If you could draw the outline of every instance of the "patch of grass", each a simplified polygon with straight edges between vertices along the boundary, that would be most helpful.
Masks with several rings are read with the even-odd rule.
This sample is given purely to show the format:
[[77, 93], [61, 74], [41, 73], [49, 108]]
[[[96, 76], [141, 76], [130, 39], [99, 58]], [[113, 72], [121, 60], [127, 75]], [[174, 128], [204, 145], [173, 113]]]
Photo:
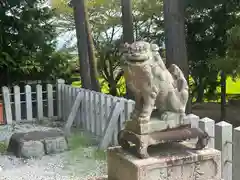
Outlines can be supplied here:
[[74, 150], [75, 149], [79, 148], [80, 147], [88, 147], [92, 145], [93, 145], [93, 141], [91, 137], [88, 135], [82, 132], [76, 132], [72, 133], [70, 137], [68, 139], [70, 149]]
[[94, 159], [101, 160], [106, 160], [107, 158], [106, 152], [102, 150], [98, 150], [100, 149], [96, 150], [95, 150], [93, 155], [94, 157]]
[[[71, 157], [75, 159], [76, 158], [83, 155], [88, 158], [92, 158], [96, 160], [105, 160], [106, 158], [106, 153], [102, 150], [98, 150], [95, 145], [96, 145], [96, 143], [94, 139], [89, 135], [87, 133], [81, 132], [73, 132], [68, 139], [69, 147], [71, 151]], [[91, 148], [87, 150], [90, 146]]]
[[[226, 82], [226, 93], [229, 94], [239, 94], [240, 92], [240, 79], [236, 79], [236, 81], [233, 81], [231, 77], [227, 77]], [[221, 92], [221, 88], [220, 86], [217, 88], [217, 92], [219, 93]]]
[[0, 142], [0, 153], [5, 153], [7, 150], [7, 146], [5, 142]]

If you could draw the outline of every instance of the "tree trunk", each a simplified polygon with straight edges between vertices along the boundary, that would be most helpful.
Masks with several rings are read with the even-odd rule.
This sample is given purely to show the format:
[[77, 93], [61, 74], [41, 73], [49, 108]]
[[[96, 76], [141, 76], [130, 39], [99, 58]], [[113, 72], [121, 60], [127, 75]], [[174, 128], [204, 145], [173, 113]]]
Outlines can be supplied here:
[[134, 36], [133, 23], [132, 6], [132, 0], [121, 0], [122, 10], [122, 17], [123, 33], [123, 42], [131, 43], [134, 42]]
[[205, 86], [204, 88], [204, 83], [205, 83], [203, 78], [201, 77], [199, 81], [198, 87], [197, 90], [197, 97], [196, 102], [201, 103], [203, 102], [204, 94]]
[[[186, 42], [185, 35], [185, 8], [184, 1], [180, 0], [164, 0], [164, 16], [165, 34], [166, 56], [166, 63], [168, 68], [170, 64], [174, 64], [178, 65], [183, 72], [186, 79], [189, 81], [189, 72], [187, 56]], [[191, 111], [191, 103], [192, 102], [188, 102], [187, 108], [187, 112]], [[191, 97], [189, 100], [190, 101]]]
[[[227, 47], [227, 33], [226, 29], [228, 20], [227, 16], [228, 16], [226, 4], [223, 4], [220, 10], [220, 12], [223, 14], [220, 14], [220, 18], [222, 18], [222, 21], [220, 26], [218, 26], [219, 30], [218, 38], [221, 39], [222, 39], [222, 46], [220, 46], [218, 54], [221, 58], [225, 58], [226, 57]], [[221, 72], [221, 118], [220, 116], [221, 121], [225, 121], [226, 119], [226, 74], [223, 69]]]
[[164, 0], [164, 15], [165, 33], [166, 55], [166, 60], [167, 66], [174, 64], [178, 65], [180, 67], [184, 74], [186, 79], [188, 79], [189, 71], [188, 67], [187, 52], [186, 46], [185, 31], [185, 20], [184, 16], [185, 14], [184, 1], [180, 0]]
[[221, 121], [226, 121], [226, 75], [222, 70], [221, 75]]
[[91, 85], [93, 90], [99, 92], [101, 91], [100, 86], [98, 79], [98, 75], [96, 63], [95, 49], [91, 33], [91, 29], [90, 27], [88, 13], [86, 5], [85, 6], [85, 19], [86, 29], [87, 37], [88, 53], [90, 69], [91, 81]]
[[[130, 0], [121, 0], [122, 10], [122, 16], [123, 34], [123, 42], [126, 43], [124, 42], [130, 43], [134, 42], [134, 35], [133, 24], [132, 7], [132, 1]], [[126, 84], [126, 89], [127, 93], [126, 94], [126, 98], [130, 99], [134, 99], [133, 93], [131, 91]]]
[[88, 55], [87, 36], [85, 21], [85, 15], [84, 10], [85, 4], [84, 0], [73, 0], [72, 2], [73, 6], [74, 16], [76, 29], [77, 43], [78, 48], [78, 52], [80, 67], [80, 75], [83, 88], [90, 89], [91, 89], [90, 67], [89, 64]]

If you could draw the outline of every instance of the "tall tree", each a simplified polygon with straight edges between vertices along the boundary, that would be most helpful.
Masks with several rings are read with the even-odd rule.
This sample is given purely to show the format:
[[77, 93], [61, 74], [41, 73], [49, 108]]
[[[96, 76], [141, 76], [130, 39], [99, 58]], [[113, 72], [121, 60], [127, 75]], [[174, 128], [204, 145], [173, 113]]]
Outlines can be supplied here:
[[91, 81], [91, 85], [92, 89], [98, 92], [100, 92], [100, 87], [98, 79], [99, 78], [98, 75], [97, 67], [96, 62], [97, 64], [96, 60], [95, 49], [92, 36], [91, 31], [89, 20], [88, 10], [86, 4], [84, 8], [85, 10], [85, 20], [86, 28], [87, 38], [88, 54], [90, 69]]
[[[121, 0], [122, 12], [122, 16], [123, 34], [123, 40], [124, 44], [125, 42], [130, 43], [134, 42], [133, 22], [132, 7], [132, 1], [130, 0]], [[131, 91], [126, 84], [126, 88], [127, 92], [126, 97], [130, 99], [134, 99], [133, 95]]]
[[121, 0], [122, 12], [122, 17], [123, 33], [123, 41], [126, 42], [130, 43], [134, 42], [134, 38], [133, 23], [132, 6], [132, 0]]
[[86, 30], [87, 30], [86, 24], [85, 9], [85, 0], [72, 0], [73, 9], [75, 22], [76, 30], [77, 43], [79, 59], [80, 69], [80, 75], [82, 83], [83, 88], [91, 89], [91, 76], [89, 60], [88, 51], [88, 45], [87, 38], [88, 34]]
[[166, 62], [168, 67], [171, 64], [175, 64], [179, 66], [184, 73], [184, 74], [187, 80], [188, 78], [189, 73], [188, 70], [188, 64], [187, 55], [185, 35], [185, 5], [184, 1], [180, 0], [164, 0], [164, 15], [165, 33], [166, 55]]
[[[164, 14], [165, 34], [166, 56], [166, 62], [167, 66], [174, 64], [178, 65], [183, 72], [186, 79], [189, 80], [189, 72], [187, 56], [185, 29], [185, 4], [183, 0], [164, 0]], [[191, 112], [191, 99], [190, 97], [188, 103], [187, 108], [187, 112]]]

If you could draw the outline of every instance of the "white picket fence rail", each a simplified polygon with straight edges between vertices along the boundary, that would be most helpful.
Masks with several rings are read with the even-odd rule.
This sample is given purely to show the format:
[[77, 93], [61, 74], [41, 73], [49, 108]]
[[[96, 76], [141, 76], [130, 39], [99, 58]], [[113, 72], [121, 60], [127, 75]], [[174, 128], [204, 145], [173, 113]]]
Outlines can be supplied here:
[[[124, 123], [129, 117], [134, 107], [135, 102], [130, 100], [100, 93], [80, 88], [76, 88], [65, 84], [63, 80], [58, 80], [56, 87], [57, 98], [54, 97], [53, 85], [48, 84], [46, 94], [47, 92], [47, 113], [46, 118], [43, 114], [43, 93], [41, 84], [36, 86], [37, 118], [33, 118], [32, 111], [32, 97], [31, 87], [28, 85], [25, 86], [26, 102], [26, 119], [21, 119], [20, 109], [19, 90], [17, 86], [14, 87], [14, 97], [15, 117], [14, 121], [11, 109], [10, 90], [6, 87], [2, 88], [4, 97], [5, 117], [8, 123], [26, 121], [40, 120], [48, 118], [50, 119], [55, 117], [53, 111], [54, 108], [53, 101], [56, 100], [57, 106], [57, 118], [66, 122], [65, 128], [69, 129], [72, 125], [85, 130], [96, 136], [99, 141], [99, 148], [105, 148], [110, 145], [117, 145], [117, 133], [124, 127]], [[200, 119], [197, 115], [189, 114], [185, 119], [185, 123], [190, 122], [192, 127], [198, 127], [207, 132], [210, 137], [208, 147], [219, 149], [222, 153], [222, 178], [225, 180], [239, 180], [240, 174], [239, 168], [240, 166], [240, 157], [237, 152], [240, 152], [240, 127], [235, 128], [230, 124], [226, 122], [220, 122], [216, 124], [214, 120], [207, 118]]]
[[33, 122], [37, 120], [53, 119], [58, 117], [54, 116], [54, 101], [56, 100], [55, 95], [56, 97], [55, 92], [52, 84], [47, 84], [45, 88], [46, 88], [46, 91], [43, 91], [43, 86], [39, 84], [37, 84], [35, 88], [34, 86], [35, 91], [32, 91], [33, 87], [29, 85], [25, 85], [24, 87], [24, 91], [22, 92], [20, 91], [20, 87], [18, 86], [14, 86], [13, 88], [5, 87], [7, 86], [2, 87], [2, 95], [4, 107], [4, 118], [7, 124], [26, 122]]

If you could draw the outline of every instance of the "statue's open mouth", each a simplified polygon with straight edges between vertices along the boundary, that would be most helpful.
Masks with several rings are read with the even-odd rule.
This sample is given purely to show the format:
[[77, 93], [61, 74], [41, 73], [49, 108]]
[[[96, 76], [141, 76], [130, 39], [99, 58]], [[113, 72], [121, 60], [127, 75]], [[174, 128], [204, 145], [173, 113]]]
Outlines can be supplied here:
[[146, 61], [143, 59], [128, 59], [129, 62], [134, 63], [140, 63]]
[[136, 54], [132, 54], [128, 57], [128, 61], [131, 63], [142, 63], [148, 60], [150, 58], [148, 56], [144, 56]]

